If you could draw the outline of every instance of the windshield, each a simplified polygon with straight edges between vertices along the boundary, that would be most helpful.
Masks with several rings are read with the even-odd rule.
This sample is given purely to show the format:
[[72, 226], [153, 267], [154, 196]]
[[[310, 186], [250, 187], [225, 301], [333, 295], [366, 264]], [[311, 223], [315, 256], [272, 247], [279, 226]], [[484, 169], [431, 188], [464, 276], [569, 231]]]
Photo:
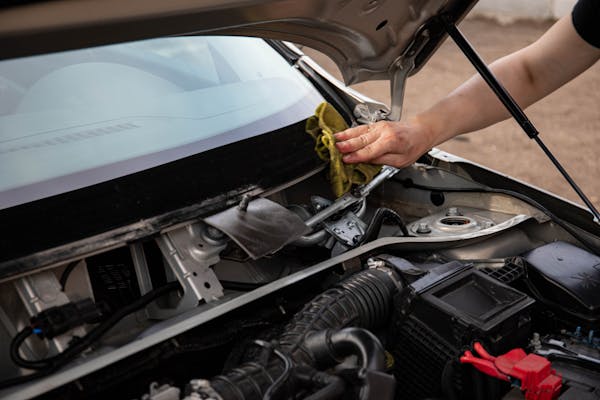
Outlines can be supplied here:
[[311, 115], [322, 98], [304, 77], [265, 42], [259, 39], [236, 37], [176, 37], [150, 40], [5, 61], [0, 62], [0, 209], [17, 205], [113, 179], [293, 124]]

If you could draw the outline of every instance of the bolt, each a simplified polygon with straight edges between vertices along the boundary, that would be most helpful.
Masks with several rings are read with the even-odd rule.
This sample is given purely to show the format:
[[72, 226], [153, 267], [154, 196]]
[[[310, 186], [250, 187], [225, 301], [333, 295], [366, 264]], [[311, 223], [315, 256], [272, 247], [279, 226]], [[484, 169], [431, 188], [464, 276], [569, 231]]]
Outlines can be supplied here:
[[534, 334], [533, 332], [533, 337], [531, 341], [530, 340], [530, 344], [535, 350], [539, 350], [541, 347], [541, 342], [539, 333], [535, 332]]
[[385, 261], [376, 259], [374, 258], [369, 258], [367, 261], [367, 265], [369, 268], [370, 269], [375, 269], [385, 267]]
[[427, 223], [423, 222], [422, 222], [418, 224], [418, 226], [416, 232], [420, 234], [426, 234], [431, 233], [431, 229]]
[[244, 194], [238, 206], [238, 209], [241, 211], [247, 211], [248, 206], [251, 199], [251, 196], [248, 194]]
[[452, 207], [448, 208], [447, 213], [446, 211], [446, 216], [458, 216], [462, 215], [457, 207]]
[[338, 228], [334, 228], [333, 231], [334, 233], [339, 234], [343, 233], [343, 231], [342, 230]]
[[354, 221], [349, 221], [348, 220], [347, 225], [349, 228], [354, 228], [356, 225]]
[[485, 221], [483, 225], [484, 229], [490, 228], [494, 226], [495, 225], [494, 222], [490, 221]]

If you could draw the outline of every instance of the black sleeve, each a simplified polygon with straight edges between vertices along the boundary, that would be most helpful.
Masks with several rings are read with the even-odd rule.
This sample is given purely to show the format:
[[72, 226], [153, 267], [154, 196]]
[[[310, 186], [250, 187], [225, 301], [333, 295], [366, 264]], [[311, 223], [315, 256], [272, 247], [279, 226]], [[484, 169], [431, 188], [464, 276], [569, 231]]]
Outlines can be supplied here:
[[593, 46], [600, 48], [600, 0], [579, 0], [574, 7], [572, 14], [573, 25], [580, 36], [587, 42]]

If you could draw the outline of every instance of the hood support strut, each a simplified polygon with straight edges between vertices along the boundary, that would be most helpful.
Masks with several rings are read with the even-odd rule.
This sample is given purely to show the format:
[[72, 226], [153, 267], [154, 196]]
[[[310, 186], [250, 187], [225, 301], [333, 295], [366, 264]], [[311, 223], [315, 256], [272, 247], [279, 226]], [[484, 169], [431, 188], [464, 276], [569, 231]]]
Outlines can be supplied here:
[[480, 57], [472, 46], [456, 26], [444, 17], [443, 21], [445, 29], [449, 35], [499, 99], [528, 136], [536, 142], [588, 208], [594, 217], [594, 221], [600, 224], [600, 214], [593, 204], [544, 143], [539, 136], [539, 133], [533, 124], [528, 118], [522, 109], [498, 80]]
[[425, 27], [416, 34], [415, 38], [402, 55], [395, 60], [389, 69], [389, 73], [391, 77], [390, 85], [391, 93], [391, 110], [384, 118], [394, 121], [399, 121], [402, 115], [404, 94], [407, 79], [415, 69], [415, 58], [430, 40], [430, 34], [428, 29]]

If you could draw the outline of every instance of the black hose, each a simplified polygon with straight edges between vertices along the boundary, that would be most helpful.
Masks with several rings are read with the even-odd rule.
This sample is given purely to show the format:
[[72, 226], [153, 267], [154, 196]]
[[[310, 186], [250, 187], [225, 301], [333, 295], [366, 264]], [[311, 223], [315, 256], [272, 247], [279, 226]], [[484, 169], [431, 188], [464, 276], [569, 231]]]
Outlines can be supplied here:
[[377, 337], [370, 332], [364, 329], [353, 327], [349, 327], [338, 331], [328, 330], [314, 332], [305, 338], [305, 347], [312, 352], [313, 358], [318, 362], [321, 367], [327, 368], [340, 363], [347, 357], [353, 355], [358, 355], [362, 370], [385, 371], [385, 355], [383, 347]]
[[27, 338], [29, 338], [33, 333], [33, 327], [27, 326], [16, 335], [12, 340], [10, 344], [10, 357], [14, 364], [21, 367], [31, 369], [41, 369], [38, 366], [37, 361], [32, 361], [23, 359], [19, 353], [20, 348]]
[[61, 274], [59, 281], [61, 288], [62, 291], [64, 291], [69, 277], [75, 268], [80, 262], [80, 260], [76, 261], [74, 261], [68, 264]]
[[13, 386], [23, 384], [31, 381], [37, 379], [50, 375], [56, 371], [56, 368], [49, 368], [44, 370], [39, 370], [27, 375], [22, 375], [0, 381], [0, 390]]
[[[249, 362], [231, 370], [225, 374], [217, 376], [211, 379], [211, 386], [223, 399], [232, 400], [248, 400], [252, 399], [256, 400], [263, 399], [266, 393], [285, 372], [285, 366], [280, 362], [270, 362], [267, 366], [254, 362]], [[277, 388], [277, 394], [290, 393], [286, 386], [291, 382], [283, 381]]]
[[324, 373], [316, 370], [306, 381], [310, 384], [321, 388], [314, 393], [304, 398], [304, 400], [329, 400], [341, 398], [345, 393], [346, 385], [343, 379], [337, 376]]
[[356, 246], [358, 246], [376, 239], [380, 232], [382, 226], [384, 222], [392, 222], [398, 226], [404, 236], [409, 236], [409, 233], [405, 223], [398, 213], [388, 208], [382, 207], [377, 209], [370, 222], [363, 236]]
[[339, 329], [351, 326], [373, 329], [384, 324], [390, 318], [393, 295], [397, 289], [396, 282], [387, 272], [375, 269], [369, 269], [355, 274], [334, 287], [317, 296], [301, 310], [285, 328], [279, 340], [280, 346], [283, 351], [289, 353], [295, 361], [311, 365], [316, 365], [312, 353], [302, 345], [306, 336], [312, 332], [329, 329]]
[[[364, 330], [353, 328], [343, 329], [351, 326], [372, 329], [385, 324], [391, 314], [393, 296], [397, 290], [397, 283], [392, 274], [392, 270], [370, 269], [357, 273], [317, 296], [293, 317], [292, 321], [284, 328], [284, 332], [279, 339], [279, 349], [290, 357], [299, 369], [314, 366], [325, 361], [319, 352], [314, 353], [314, 348], [328, 348], [325, 343], [317, 343], [315, 339], [322, 336], [321, 331], [328, 330], [329, 337], [334, 343], [326, 353], [330, 359], [352, 354], [359, 356], [364, 366], [381, 371], [384, 364], [384, 352], [377, 338]], [[271, 362], [266, 365], [249, 362], [211, 380], [211, 386], [222, 398], [230, 400], [254, 400], [263, 399], [267, 390], [283, 373], [285, 369], [280, 362]], [[326, 383], [314, 395], [314, 399], [338, 398], [340, 392], [344, 390], [344, 383], [335, 380]], [[286, 388], [292, 387], [294, 377]]]

